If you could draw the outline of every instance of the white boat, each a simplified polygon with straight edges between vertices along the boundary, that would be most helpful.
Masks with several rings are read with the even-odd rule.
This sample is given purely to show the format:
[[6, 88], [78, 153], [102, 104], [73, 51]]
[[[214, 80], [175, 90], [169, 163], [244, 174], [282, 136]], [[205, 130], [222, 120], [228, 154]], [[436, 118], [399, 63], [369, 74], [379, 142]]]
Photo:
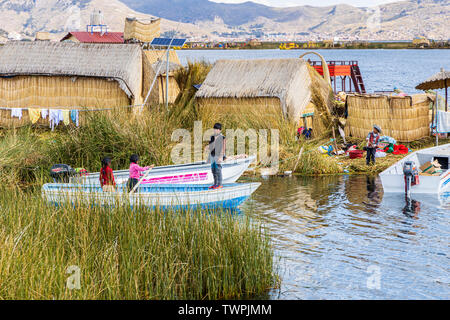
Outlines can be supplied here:
[[[414, 152], [398, 162], [380, 174], [383, 187], [385, 193], [406, 193], [405, 192], [412, 194], [441, 194], [446, 192], [450, 192], [450, 172], [449, 168], [450, 160], [450, 144], [439, 146]], [[405, 178], [404, 168], [407, 163], [412, 161], [416, 168], [418, 168], [430, 161], [438, 160], [442, 167], [442, 174], [430, 176], [428, 175], [423, 175], [419, 172], [417, 185], [412, 184], [408, 190], [408, 184]]]
[[90, 205], [112, 207], [119, 206], [126, 206], [137, 207], [141, 206], [153, 208], [170, 209], [191, 208], [189, 209], [204, 208], [212, 209], [223, 208], [234, 209], [248, 198], [262, 184], [258, 183], [238, 183], [225, 185], [220, 189], [208, 189], [209, 185], [154, 185], [140, 186], [134, 193], [130, 194], [125, 186], [119, 186], [116, 192], [104, 192], [100, 186], [58, 183], [60, 184], [45, 184], [42, 188], [42, 196], [48, 203], [60, 206], [68, 205], [79, 206], [83, 206]]
[[[211, 170], [211, 165], [206, 162], [197, 162], [188, 164], [164, 166], [153, 168], [142, 182], [143, 185], [150, 184], [214, 184], [214, 179]], [[222, 163], [223, 184], [235, 183], [239, 178], [256, 159], [256, 156], [250, 156], [250, 157], [234, 159], [232, 158]], [[85, 176], [71, 178], [70, 182], [74, 184], [100, 185], [98, 172], [96, 173], [91, 173]], [[125, 184], [129, 177], [129, 170], [114, 171], [115, 180], [118, 185]]]

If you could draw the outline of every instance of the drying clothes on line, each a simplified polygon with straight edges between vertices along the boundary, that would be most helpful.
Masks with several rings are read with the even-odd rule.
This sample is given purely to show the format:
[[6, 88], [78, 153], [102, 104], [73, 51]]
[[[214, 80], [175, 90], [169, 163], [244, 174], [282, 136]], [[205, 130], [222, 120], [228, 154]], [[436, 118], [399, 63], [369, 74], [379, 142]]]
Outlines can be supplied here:
[[69, 125], [70, 123], [70, 110], [62, 110], [63, 122], [65, 125]]
[[52, 109], [50, 109], [49, 112], [49, 118], [50, 126], [52, 130], [53, 131], [55, 127], [59, 125], [60, 122], [63, 122], [63, 115], [62, 110]]
[[450, 133], [450, 112], [447, 112], [439, 110], [438, 109], [436, 118], [437, 122], [437, 132], [440, 133]]
[[32, 124], [33, 124], [37, 123], [40, 117], [41, 111], [40, 113], [40, 109], [32, 108], [28, 108], [28, 114], [30, 118]]
[[49, 113], [49, 110], [47, 109], [42, 109], [40, 110], [41, 114], [41, 117], [44, 119], [46, 119]]
[[79, 111], [77, 110], [71, 110], [70, 115], [72, 121], [78, 128], [79, 124]]
[[21, 119], [22, 117], [22, 109], [20, 108], [12, 108], [11, 111], [11, 117], [15, 117]]

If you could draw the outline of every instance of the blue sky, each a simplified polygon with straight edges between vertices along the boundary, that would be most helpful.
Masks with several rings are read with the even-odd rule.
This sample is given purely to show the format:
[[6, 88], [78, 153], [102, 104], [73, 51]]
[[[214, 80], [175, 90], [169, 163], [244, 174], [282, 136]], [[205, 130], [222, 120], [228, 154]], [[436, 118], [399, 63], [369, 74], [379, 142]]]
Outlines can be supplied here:
[[[277, 7], [295, 6], [304, 5], [323, 6], [332, 5], [340, 3], [351, 4], [349, 5], [368, 7], [391, 2], [395, 2], [395, 0], [251, 0], [251, 1]], [[246, 0], [210, 0], [215, 2], [230, 3], [238, 3], [248, 1]]]

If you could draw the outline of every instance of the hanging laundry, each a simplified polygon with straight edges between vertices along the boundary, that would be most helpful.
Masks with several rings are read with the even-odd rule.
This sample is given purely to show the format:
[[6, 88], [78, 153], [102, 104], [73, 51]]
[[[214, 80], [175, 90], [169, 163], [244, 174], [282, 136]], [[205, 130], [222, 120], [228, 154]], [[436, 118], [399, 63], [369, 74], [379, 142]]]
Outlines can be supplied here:
[[48, 115], [49, 111], [48, 109], [42, 109], [40, 110], [41, 114], [41, 117], [44, 119], [46, 119]]
[[79, 111], [77, 110], [71, 110], [70, 116], [73, 123], [78, 127], [79, 125]]
[[439, 110], [438, 109], [436, 118], [437, 124], [437, 132], [440, 133], [449, 133], [450, 131], [450, 112], [446, 112]]
[[22, 117], [22, 109], [20, 108], [12, 108], [11, 111], [11, 117], [15, 117], [21, 119]]
[[37, 123], [40, 117], [40, 110], [35, 108], [28, 108], [28, 113], [32, 124], [33, 124]]
[[62, 110], [62, 112], [63, 122], [66, 126], [70, 124], [70, 110]]
[[52, 109], [50, 109], [49, 112], [49, 118], [50, 126], [52, 130], [53, 131], [55, 127], [59, 125], [59, 123], [63, 121], [63, 115], [62, 110]]

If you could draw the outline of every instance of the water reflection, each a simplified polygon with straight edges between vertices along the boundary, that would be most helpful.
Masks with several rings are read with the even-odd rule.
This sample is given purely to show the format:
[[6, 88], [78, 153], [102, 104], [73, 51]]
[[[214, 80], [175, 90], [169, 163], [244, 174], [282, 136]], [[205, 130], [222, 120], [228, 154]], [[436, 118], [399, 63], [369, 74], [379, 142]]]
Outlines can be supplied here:
[[[449, 241], [450, 228], [449, 201], [434, 197], [416, 197], [407, 202], [403, 195], [383, 194], [381, 182], [378, 177], [354, 176], [327, 176], [323, 177], [298, 177], [272, 178], [265, 180], [252, 199], [241, 208], [245, 214], [262, 222], [272, 235], [276, 255], [280, 258], [282, 283], [280, 290], [272, 293], [272, 298], [291, 299], [385, 299], [450, 298]], [[372, 268], [379, 268], [381, 276], [381, 289], [372, 289], [367, 284]]]
[[421, 204], [420, 202], [413, 199], [411, 199], [407, 197], [405, 197], [405, 200], [406, 204], [403, 210], [403, 214], [407, 216], [408, 217], [418, 219], [418, 216], [421, 208]]

